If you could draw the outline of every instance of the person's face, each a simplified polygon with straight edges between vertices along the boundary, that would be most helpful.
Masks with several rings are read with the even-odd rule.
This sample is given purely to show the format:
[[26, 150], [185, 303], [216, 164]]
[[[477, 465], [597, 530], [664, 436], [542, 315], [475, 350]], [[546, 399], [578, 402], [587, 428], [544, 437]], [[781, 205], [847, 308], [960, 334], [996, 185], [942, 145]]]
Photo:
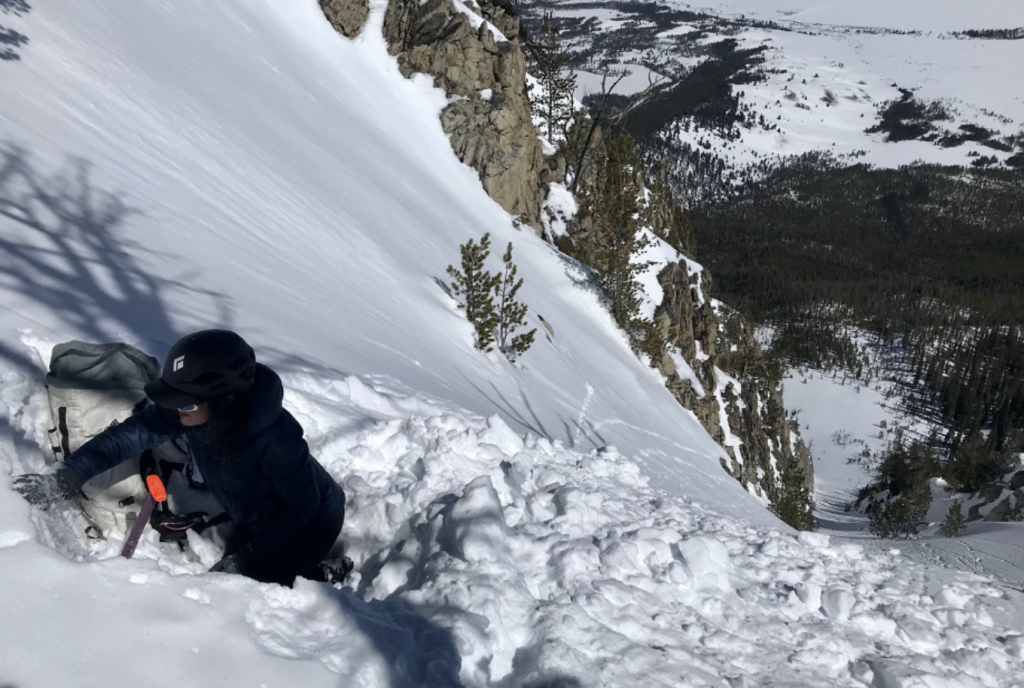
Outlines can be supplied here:
[[[179, 408], [178, 413], [181, 424], [187, 427], [199, 426], [207, 422], [210, 416], [210, 411], [208, 403], [202, 403], [189, 407]], [[184, 410], [187, 408], [192, 410]]]

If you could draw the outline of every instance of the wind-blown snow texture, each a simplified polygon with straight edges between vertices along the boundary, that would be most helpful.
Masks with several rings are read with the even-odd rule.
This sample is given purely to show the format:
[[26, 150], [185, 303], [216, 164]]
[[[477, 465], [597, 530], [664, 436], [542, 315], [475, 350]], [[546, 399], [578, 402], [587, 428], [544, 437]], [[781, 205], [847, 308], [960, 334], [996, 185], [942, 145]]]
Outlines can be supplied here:
[[[151, 2], [57, 0], [0, 16], [3, 23], [30, 40], [0, 66], [0, 268], [0, 465], [5, 476], [44, 468], [49, 420], [41, 378], [52, 344], [71, 338], [125, 339], [161, 356], [181, 333], [214, 324], [235, 327], [283, 374], [287, 407], [302, 421], [313, 451], [350, 496], [344, 543], [359, 572], [345, 590], [301, 581], [293, 590], [203, 571], [220, 555], [216, 545], [194, 537], [186, 555], [148, 534], [131, 562], [117, 557], [118, 540], [82, 543], [80, 517], [71, 507], [35, 512], [5, 485], [0, 496], [0, 685], [319, 686], [595, 686], [930, 685], [1015, 685], [1024, 649], [1012, 615], [1024, 609], [1020, 595], [980, 576], [950, 573], [819, 536], [797, 536], [774, 519], [717, 465], [722, 452], [630, 351], [577, 266], [513, 223], [481, 190], [473, 172], [456, 161], [435, 117], [445, 100], [424, 79], [402, 80], [380, 37], [382, 7], [376, 2], [362, 37], [351, 43], [331, 31], [313, 0], [250, 0]], [[525, 300], [555, 328], [514, 367], [473, 350], [471, 329], [437, 281], [465, 238], [486, 232], [515, 244]]]

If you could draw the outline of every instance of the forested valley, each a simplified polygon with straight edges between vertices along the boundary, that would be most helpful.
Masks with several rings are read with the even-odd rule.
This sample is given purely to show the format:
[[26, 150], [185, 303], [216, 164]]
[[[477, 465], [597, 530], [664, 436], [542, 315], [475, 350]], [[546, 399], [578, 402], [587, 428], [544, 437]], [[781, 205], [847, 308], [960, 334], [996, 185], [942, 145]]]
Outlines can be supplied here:
[[[922, 164], [882, 169], [858, 162], [857, 155], [835, 156], [823, 151], [797, 156], [766, 158], [740, 165], [724, 158], [715, 142], [739, 142], [744, 130], [775, 131], [776, 122], [746, 105], [742, 90], [769, 76], [762, 48], [742, 48], [731, 36], [741, 25], [693, 12], [683, 17], [659, 4], [613, 4], [615, 11], [636, 17], [613, 32], [596, 32], [579, 16], [547, 21], [566, 41], [562, 66], [617, 76], [606, 66], [626, 49], [642, 53], [641, 66], [669, 76], [636, 96], [619, 96], [602, 90], [583, 99], [591, 118], [608, 134], [633, 140], [647, 170], [672, 203], [685, 211], [676, 224], [674, 244], [710, 268], [719, 297], [772, 337], [765, 368], [808, 367], [847, 374], [864, 383], [883, 384], [894, 405], [934, 429], [927, 437], [897, 434], [887, 453], [872, 460], [877, 479], [864, 492], [887, 490], [893, 495], [918, 486], [929, 476], [942, 475], [953, 488], [967, 492], [1003, 475], [1024, 445], [1024, 161], [1024, 133], [1000, 137], [978, 125], [953, 126], [943, 103], [921, 101], [910, 91], [878, 106], [877, 121], [864, 120], [864, 130], [891, 142], [916, 139], [947, 148], [971, 141], [1010, 154], [1003, 165], [993, 156], [968, 153], [970, 163], [956, 168]], [[659, 42], [658, 33], [684, 19], [699, 30]], [[535, 30], [549, 3], [526, 4], [527, 24]], [[700, 57], [696, 66], [683, 66], [679, 59]]]

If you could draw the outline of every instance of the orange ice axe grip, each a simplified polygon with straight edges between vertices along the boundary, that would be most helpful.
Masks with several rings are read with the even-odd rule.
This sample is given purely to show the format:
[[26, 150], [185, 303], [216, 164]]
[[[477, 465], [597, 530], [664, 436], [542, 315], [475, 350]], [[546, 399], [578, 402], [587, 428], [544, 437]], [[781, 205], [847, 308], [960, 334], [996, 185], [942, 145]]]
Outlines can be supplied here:
[[163, 482], [159, 476], [154, 474], [146, 476], [146, 484], [148, 492], [153, 498], [155, 502], [161, 503], [167, 501], [167, 493]]

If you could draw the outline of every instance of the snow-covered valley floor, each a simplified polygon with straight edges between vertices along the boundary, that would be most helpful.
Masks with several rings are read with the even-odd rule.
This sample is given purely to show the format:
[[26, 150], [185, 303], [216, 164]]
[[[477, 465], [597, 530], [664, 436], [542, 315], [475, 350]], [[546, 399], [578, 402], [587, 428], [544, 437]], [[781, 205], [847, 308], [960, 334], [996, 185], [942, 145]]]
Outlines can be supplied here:
[[897, 427], [926, 436], [931, 429], [920, 421], [897, 411], [898, 398], [887, 399], [880, 385], [866, 385], [851, 378], [804, 369], [790, 371], [785, 382], [785, 399], [800, 420], [802, 434], [809, 443], [815, 459], [816, 498], [822, 531], [882, 551], [893, 548], [912, 560], [992, 577], [1004, 586], [1024, 590], [1024, 524], [976, 521], [967, 524], [965, 532], [957, 538], [943, 538], [939, 527], [954, 500], [962, 501], [965, 512], [980, 499], [946, 493], [940, 484], [933, 485], [933, 501], [927, 517], [929, 523], [918, 540], [879, 541], [869, 534], [867, 515], [851, 508], [856, 499], [858, 490], [869, 482], [872, 476], [858, 463], [848, 462], [866, 450], [874, 455], [884, 450]]

